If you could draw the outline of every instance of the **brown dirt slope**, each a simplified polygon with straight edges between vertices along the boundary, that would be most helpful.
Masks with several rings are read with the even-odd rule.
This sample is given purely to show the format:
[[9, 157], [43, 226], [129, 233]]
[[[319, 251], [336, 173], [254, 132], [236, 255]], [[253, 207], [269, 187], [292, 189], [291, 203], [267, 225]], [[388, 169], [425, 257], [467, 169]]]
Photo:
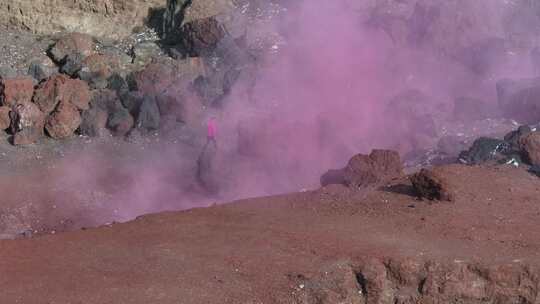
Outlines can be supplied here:
[[540, 213], [539, 195], [540, 181], [520, 169], [449, 166], [441, 170], [455, 193], [455, 202], [421, 202], [411, 195], [411, 187], [405, 178], [377, 190], [354, 192], [337, 185], [311, 192], [248, 200], [209, 208], [145, 216], [128, 223], [32, 239], [0, 242], [0, 303], [323, 303], [418, 303], [425, 303], [430, 300], [483, 303], [493, 301], [533, 303], [537, 300], [540, 235], [538, 220]]

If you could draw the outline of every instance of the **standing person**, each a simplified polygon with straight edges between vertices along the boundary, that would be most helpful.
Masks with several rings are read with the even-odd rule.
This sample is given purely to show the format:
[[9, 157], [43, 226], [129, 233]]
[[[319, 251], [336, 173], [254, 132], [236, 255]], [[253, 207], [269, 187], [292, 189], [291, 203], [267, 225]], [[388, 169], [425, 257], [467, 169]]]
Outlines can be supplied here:
[[217, 117], [213, 116], [208, 120], [207, 127], [207, 141], [205, 146], [207, 146], [211, 143], [215, 146], [213, 147], [217, 149], [216, 133], [217, 131], [216, 118]]

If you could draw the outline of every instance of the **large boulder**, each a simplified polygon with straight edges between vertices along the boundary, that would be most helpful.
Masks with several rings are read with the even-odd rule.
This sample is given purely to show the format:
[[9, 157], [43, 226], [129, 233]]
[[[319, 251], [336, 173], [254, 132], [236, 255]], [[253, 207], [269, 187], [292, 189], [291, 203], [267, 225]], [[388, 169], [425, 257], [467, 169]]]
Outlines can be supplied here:
[[519, 139], [519, 144], [525, 159], [530, 165], [536, 166], [540, 166], [540, 132], [536, 131], [537, 132], [531, 132]]
[[497, 82], [498, 103], [503, 115], [508, 118], [517, 120], [522, 123], [530, 124], [537, 123], [540, 119], [540, 78], [534, 78], [530, 79], [525, 79], [515, 80], [505, 79]]
[[114, 71], [118, 70], [120, 67], [120, 58], [112, 55], [98, 54], [92, 54], [84, 59], [82, 63], [81, 69], [77, 72], [79, 78], [89, 83], [92, 88], [99, 89], [105, 89], [108, 85], [108, 79], [112, 76]]
[[176, 75], [175, 69], [169, 65], [158, 63], [153, 63], [148, 65], [142, 70], [133, 74], [132, 81], [131, 89], [139, 91], [146, 94], [152, 94], [157, 95], [161, 94], [169, 87], [170, 87], [175, 79]]
[[459, 156], [460, 162], [471, 165], [487, 163], [497, 163], [505, 161], [508, 159], [509, 153], [511, 153], [511, 144], [503, 140], [492, 138], [484, 137], [480, 137], [474, 141], [472, 146], [466, 151], [462, 151]]
[[412, 184], [419, 197], [428, 199], [428, 200], [451, 201], [455, 200], [455, 195], [452, 191], [445, 176], [440, 168], [435, 168], [431, 170], [423, 169], [410, 177]]
[[81, 123], [81, 116], [76, 106], [69, 102], [65, 101], [61, 101], [54, 111], [50, 114], [46, 121], [45, 128], [47, 132], [52, 138], [57, 139], [62, 139], [70, 137], [77, 129]]
[[89, 136], [100, 136], [106, 133], [102, 130], [106, 128], [111, 131], [114, 135], [120, 136], [124, 136], [134, 127], [134, 118], [126, 108], [122, 104], [115, 91], [104, 89], [102, 90], [94, 90], [92, 97], [91, 106], [89, 110], [83, 112], [81, 128], [81, 134]]
[[156, 57], [162, 54], [161, 48], [157, 44], [153, 42], [144, 42], [137, 44], [133, 47], [132, 51], [133, 57], [133, 64], [137, 66], [142, 67], [150, 63], [154, 57]]
[[95, 44], [93, 39], [90, 35], [86, 34], [78, 33], [69, 33], [60, 38], [56, 43], [50, 50], [50, 53], [53, 59], [57, 62], [63, 62], [69, 54], [80, 54], [84, 57], [91, 55], [95, 50]]
[[39, 107], [41, 111], [47, 114], [52, 112], [56, 107], [60, 101], [65, 101], [70, 103], [77, 107], [80, 110], [85, 110], [89, 108], [90, 94], [89, 88], [86, 82], [76, 79], [72, 79], [64, 75], [56, 75], [51, 77], [40, 85], [36, 90], [33, 100]]
[[58, 72], [58, 69], [52, 60], [48, 57], [44, 57], [31, 61], [28, 70], [28, 74], [34, 78], [38, 83], [48, 78], [54, 74]]
[[388, 150], [374, 150], [368, 155], [360, 154], [356, 155], [350, 160], [345, 168], [341, 170], [331, 170], [321, 177], [321, 183], [324, 187], [329, 184], [342, 183], [354, 189], [355, 188], [363, 187], [383, 182], [403, 175], [403, 168], [399, 154], [397, 152]]
[[36, 143], [44, 134], [45, 115], [36, 104], [29, 102], [23, 102], [25, 103], [20, 103], [14, 106], [14, 128], [13, 145], [24, 145]]
[[32, 78], [28, 77], [18, 77], [20, 78], [4, 79], [0, 79], [0, 99], [3, 105], [10, 106], [14, 106], [21, 103], [25, 103], [30, 102], [34, 93], [34, 84]]
[[221, 39], [225, 38], [225, 31], [216, 18], [212, 17], [195, 20], [183, 25], [180, 31], [180, 44], [185, 54], [192, 56], [202, 56], [211, 54], [216, 48]]

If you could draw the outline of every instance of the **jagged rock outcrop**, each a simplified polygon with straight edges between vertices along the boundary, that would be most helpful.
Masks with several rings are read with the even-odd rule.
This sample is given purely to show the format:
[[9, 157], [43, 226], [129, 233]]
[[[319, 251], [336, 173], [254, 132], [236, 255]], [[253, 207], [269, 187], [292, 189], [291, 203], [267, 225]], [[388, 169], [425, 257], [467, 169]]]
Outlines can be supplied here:
[[122, 38], [132, 33], [133, 28], [142, 25], [149, 18], [149, 14], [159, 14], [158, 10], [166, 5], [166, 0], [81, 0], [77, 1], [69, 0], [58, 0], [54, 1], [46, 0], [5, 0], [0, 2], [0, 27], [12, 29], [21, 29], [40, 34], [51, 34], [62, 31], [87, 33], [96, 36], [103, 36], [111, 38]]

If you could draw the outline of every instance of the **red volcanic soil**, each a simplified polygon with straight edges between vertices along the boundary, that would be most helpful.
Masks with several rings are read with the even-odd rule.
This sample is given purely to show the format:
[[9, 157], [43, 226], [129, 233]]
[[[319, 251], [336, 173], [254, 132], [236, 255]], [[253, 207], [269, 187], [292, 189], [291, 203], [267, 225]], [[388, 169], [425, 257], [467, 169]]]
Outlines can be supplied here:
[[422, 303], [445, 302], [474, 303], [535, 303], [538, 299], [540, 252], [540, 180], [520, 169], [505, 167], [468, 167], [455, 165], [443, 168], [442, 172], [455, 195], [455, 202], [430, 202], [416, 199], [407, 179], [395, 180], [381, 188], [352, 191], [340, 186], [329, 186], [316, 191], [241, 201], [221, 206], [144, 216], [128, 223], [29, 239], [0, 241], [0, 303], [301, 303]]

